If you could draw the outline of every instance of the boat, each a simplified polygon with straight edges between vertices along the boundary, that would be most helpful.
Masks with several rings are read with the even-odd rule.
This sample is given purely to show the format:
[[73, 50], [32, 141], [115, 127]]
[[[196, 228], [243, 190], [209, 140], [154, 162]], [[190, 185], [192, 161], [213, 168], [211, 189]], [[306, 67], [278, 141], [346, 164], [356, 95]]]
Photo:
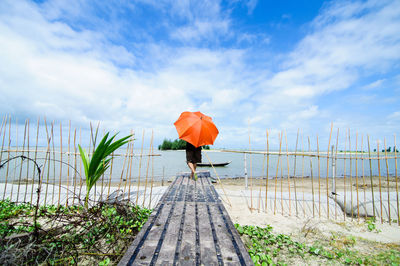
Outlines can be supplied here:
[[220, 167], [228, 165], [228, 164], [232, 162], [230, 160], [229, 162], [215, 163], [197, 163], [197, 166], [202, 167], [209, 167], [213, 166], [216, 167]]

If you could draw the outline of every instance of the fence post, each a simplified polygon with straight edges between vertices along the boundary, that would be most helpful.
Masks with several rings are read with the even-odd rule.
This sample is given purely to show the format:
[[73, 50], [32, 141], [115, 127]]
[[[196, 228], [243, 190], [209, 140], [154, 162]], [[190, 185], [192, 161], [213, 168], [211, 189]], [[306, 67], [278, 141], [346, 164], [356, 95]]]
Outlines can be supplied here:
[[332, 152], [332, 179], [332, 187], [333, 191], [332, 191], [335, 195], [336, 193], [335, 177], [335, 160], [333, 150], [334, 152], [334, 145], [331, 146]]
[[248, 182], [247, 167], [247, 155], [248, 154], [244, 153], [244, 168], [245, 184], [245, 188], [248, 189]]

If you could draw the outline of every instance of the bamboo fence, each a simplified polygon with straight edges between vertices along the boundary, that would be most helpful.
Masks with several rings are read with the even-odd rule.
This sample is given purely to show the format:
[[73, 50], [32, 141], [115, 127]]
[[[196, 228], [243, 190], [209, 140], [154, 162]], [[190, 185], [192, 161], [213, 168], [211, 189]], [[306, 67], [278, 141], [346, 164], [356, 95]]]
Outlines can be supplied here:
[[[249, 155], [250, 183], [248, 198], [250, 210], [275, 214], [293, 215], [299, 217], [315, 217], [340, 220], [374, 217], [382, 222], [396, 223], [400, 226], [398, 179], [398, 156], [395, 134], [393, 137], [394, 151], [388, 150], [386, 137], [382, 143], [376, 141], [375, 151], [368, 135], [353, 134], [348, 128], [341, 136], [338, 128], [335, 138], [332, 124], [326, 146], [320, 143], [320, 137], [316, 136], [315, 141], [298, 130], [294, 146], [290, 145], [285, 131], [280, 132], [278, 136], [279, 149], [271, 151], [271, 132], [266, 130], [266, 146], [264, 151], [254, 151], [252, 147], [249, 128], [249, 147], [248, 151], [222, 150], [231, 153], [243, 153]], [[66, 125], [39, 119], [35, 123], [27, 119], [22, 126], [15, 126], [19, 122], [12, 120], [10, 116], [6, 116], [1, 120], [0, 133], [0, 198], [20, 202], [47, 204], [59, 206], [82, 204], [86, 188], [81, 160], [77, 148], [80, 143], [89, 143], [85, 148], [91, 155], [101, 135], [99, 131], [99, 124], [95, 127], [90, 124], [89, 140], [82, 139], [82, 128], [72, 128], [71, 122]], [[143, 129], [139, 143], [133, 130], [131, 141], [124, 147], [112, 154], [109, 168], [94, 186], [90, 199], [92, 204], [101, 201], [124, 200], [148, 208], [152, 207], [158, 200], [154, 174], [154, 157], [159, 155], [154, 153], [153, 144], [154, 133], [147, 139]], [[255, 177], [251, 167], [256, 156], [262, 156], [262, 177]], [[225, 190], [220, 181], [227, 203], [231, 204], [229, 192]], [[139, 147], [140, 153], [135, 153], [134, 147]], [[116, 168], [116, 160], [120, 160], [120, 166]], [[220, 179], [215, 167], [214, 174]], [[147, 148], [144, 143], [149, 143]]]

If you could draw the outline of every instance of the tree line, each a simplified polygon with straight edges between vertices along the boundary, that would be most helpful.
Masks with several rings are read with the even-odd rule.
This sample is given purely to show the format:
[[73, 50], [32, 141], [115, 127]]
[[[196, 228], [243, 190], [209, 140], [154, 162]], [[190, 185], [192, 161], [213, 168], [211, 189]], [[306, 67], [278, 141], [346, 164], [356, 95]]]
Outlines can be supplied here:
[[[168, 139], [164, 139], [163, 143], [160, 145], [158, 147], [159, 150], [181, 150], [186, 149], [186, 141], [180, 139], [176, 139], [173, 141], [172, 141]], [[203, 149], [210, 149], [209, 145], [204, 145], [206, 146], [202, 146]]]

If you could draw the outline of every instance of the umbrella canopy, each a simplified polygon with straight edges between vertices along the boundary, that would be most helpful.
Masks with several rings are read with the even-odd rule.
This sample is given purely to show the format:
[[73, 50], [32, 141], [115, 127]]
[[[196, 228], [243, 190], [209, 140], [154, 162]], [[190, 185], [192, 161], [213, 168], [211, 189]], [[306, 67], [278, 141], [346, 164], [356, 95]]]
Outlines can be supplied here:
[[212, 118], [203, 114], [200, 112], [190, 112], [184, 111], [180, 116], [174, 124], [177, 130], [180, 139], [184, 140], [190, 143], [196, 147], [213, 144], [219, 132], [212, 120]]

